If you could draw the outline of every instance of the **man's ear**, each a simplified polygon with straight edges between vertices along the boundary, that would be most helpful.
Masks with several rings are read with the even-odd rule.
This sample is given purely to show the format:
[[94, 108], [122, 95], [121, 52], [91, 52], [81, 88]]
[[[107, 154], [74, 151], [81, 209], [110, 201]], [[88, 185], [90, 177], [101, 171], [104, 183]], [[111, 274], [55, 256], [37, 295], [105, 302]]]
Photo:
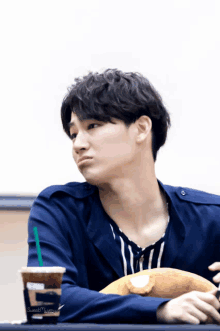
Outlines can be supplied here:
[[128, 279], [126, 283], [128, 289], [130, 293], [130, 294], [134, 294], [146, 296], [149, 294], [152, 289], [155, 283], [154, 277], [150, 275], [138, 275], [140, 276], [135, 276]]
[[142, 142], [148, 135], [149, 137], [152, 127], [152, 122], [150, 118], [148, 116], [144, 115], [137, 119], [136, 124], [138, 132], [137, 135], [137, 140], [138, 142]]

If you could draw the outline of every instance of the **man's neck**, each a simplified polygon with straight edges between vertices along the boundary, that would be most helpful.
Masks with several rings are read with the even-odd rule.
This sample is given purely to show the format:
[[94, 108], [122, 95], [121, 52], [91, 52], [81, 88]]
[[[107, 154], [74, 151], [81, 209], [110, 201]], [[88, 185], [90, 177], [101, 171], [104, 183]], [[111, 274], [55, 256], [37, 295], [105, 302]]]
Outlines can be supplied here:
[[119, 224], [126, 224], [131, 229], [138, 233], [142, 231], [145, 228], [149, 228], [156, 222], [163, 222], [167, 217], [167, 205], [166, 198], [161, 189], [155, 176], [150, 178], [152, 179], [139, 182], [139, 186], [130, 180], [126, 179], [119, 179], [108, 187], [103, 187], [99, 188], [99, 195], [103, 207], [110, 217], [116, 220], [117, 219]]

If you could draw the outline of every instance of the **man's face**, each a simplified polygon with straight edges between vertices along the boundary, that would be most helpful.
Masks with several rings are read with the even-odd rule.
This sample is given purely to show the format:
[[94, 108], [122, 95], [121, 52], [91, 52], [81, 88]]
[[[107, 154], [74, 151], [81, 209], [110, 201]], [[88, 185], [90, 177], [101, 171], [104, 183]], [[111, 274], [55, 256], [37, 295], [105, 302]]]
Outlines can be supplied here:
[[[94, 185], [105, 182], [105, 181], [114, 177], [116, 178], [123, 177], [127, 170], [134, 169], [134, 163], [137, 147], [135, 141], [135, 135], [137, 132], [136, 128], [133, 123], [128, 129], [123, 122], [117, 119], [113, 119], [114, 124], [110, 123], [106, 123], [96, 120], [91, 119], [80, 122], [77, 116], [72, 112], [71, 119], [71, 123], [74, 122], [74, 126], [71, 126], [70, 131], [70, 135], [72, 136], [73, 148], [73, 157], [77, 165], [79, 170], [87, 181]], [[92, 157], [92, 159], [82, 162], [78, 164], [78, 159], [84, 156]]]

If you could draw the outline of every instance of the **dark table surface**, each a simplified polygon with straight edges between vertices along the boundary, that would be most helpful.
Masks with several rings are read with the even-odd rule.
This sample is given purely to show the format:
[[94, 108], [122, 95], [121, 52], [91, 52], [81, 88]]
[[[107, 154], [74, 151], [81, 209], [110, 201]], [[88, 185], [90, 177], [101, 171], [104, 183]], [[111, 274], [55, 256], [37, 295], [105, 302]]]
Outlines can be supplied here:
[[115, 330], [113, 331], [121, 330], [119, 331], [125, 330], [129, 330], [133, 331], [138, 330], [156, 330], [160, 331], [164, 330], [181, 331], [189, 330], [191, 331], [196, 330], [194, 331], [203, 330], [220, 330], [220, 325], [211, 324], [207, 325], [178, 324], [174, 325], [162, 324], [147, 325], [147, 324], [142, 325], [138, 324], [89, 324], [83, 323], [79, 324], [71, 323], [46, 324], [41, 325], [19, 324], [2, 323], [0, 326], [0, 331], [18, 330], [22, 331], [31, 330], [54, 330], [52, 331], [60, 330], [89, 331], [87, 330], [96, 331], [100, 331]]

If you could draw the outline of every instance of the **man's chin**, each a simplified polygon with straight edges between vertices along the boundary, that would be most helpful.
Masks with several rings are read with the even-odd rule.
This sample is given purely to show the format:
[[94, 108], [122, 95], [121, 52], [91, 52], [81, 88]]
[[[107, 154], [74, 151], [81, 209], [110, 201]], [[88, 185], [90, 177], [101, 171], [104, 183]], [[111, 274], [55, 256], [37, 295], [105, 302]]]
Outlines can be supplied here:
[[98, 185], [104, 184], [102, 183], [107, 181], [103, 179], [100, 176], [100, 175], [95, 176], [94, 174], [84, 173], [83, 176], [88, 183], [95, 186], [100, 186]]

